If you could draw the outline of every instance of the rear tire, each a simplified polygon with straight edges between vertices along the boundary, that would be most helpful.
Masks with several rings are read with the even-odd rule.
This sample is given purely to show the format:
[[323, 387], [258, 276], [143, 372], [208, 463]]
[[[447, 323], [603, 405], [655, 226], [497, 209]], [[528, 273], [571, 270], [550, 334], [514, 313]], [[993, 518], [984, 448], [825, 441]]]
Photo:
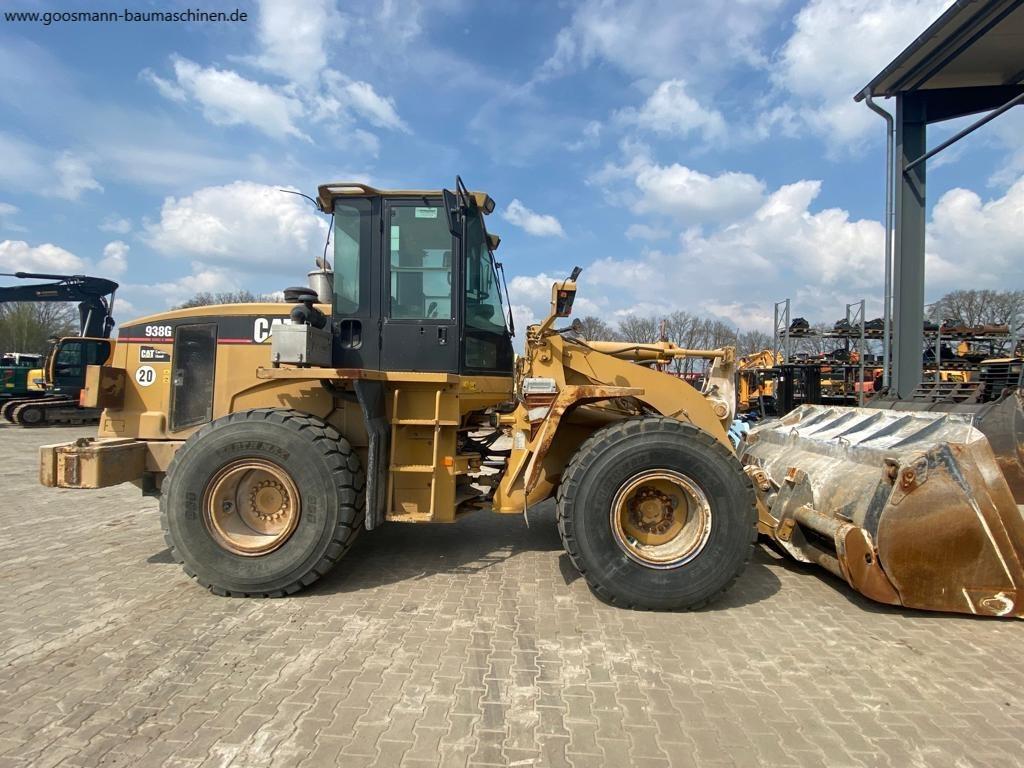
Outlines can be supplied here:
[[614, 605], [657, 610], [692, 610], [710, 603], [728, 589], [744, 569], [751, 556], [756, 538], [756, 513], [753, 487], [736, 458], [725, 446], [695, 426], [667, 418], [651, 417], [624, 421], [599, 430], [582, 445], [566, 468], [557, 496], [558, 527], [564, 547], [577, 568], [598, 595]]
[[[201, 584], [218, 595], [278, 597], [296, 592], [326, 574], [345, 554], [363, 527], [365, 500], [365, 475], [360, 461], [349, 443], [321, 419], [291, 410], [259, 409], [231, 414], [200, 429], [176, 453], [163, 484], [160, 505], [162, 526], [173, 557]], [[246, 526], [243, 520], [267, 524], [273, 535]]]

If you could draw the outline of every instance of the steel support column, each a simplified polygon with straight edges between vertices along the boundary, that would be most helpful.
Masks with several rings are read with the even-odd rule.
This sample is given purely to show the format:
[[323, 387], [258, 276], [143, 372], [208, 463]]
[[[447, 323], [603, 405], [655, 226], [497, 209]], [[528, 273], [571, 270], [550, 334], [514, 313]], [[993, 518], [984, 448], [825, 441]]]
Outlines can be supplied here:
[[905, 173], [906, 166], [926, 152], [926, 117], [923, 100], [913, 94], [899, 94], [896, 99], [896, 129], [895, 148], [897, 175], [895, 190], [895, 237], [892, 389], [901, 397], [907, 398], [922, 380], [922, 349], [924, 306], [926, 196], [926, 163], [921, 163]]

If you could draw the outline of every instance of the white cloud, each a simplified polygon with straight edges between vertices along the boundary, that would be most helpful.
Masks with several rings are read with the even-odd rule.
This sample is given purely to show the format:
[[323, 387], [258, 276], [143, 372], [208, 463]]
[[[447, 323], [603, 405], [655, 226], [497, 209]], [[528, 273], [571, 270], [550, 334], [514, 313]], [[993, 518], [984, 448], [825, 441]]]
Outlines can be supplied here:
[[[884, 231], [880, 220], [856, 219], [840, 208], [814, 208], [823, 186], [819, 180], [802, 180], [763, 193], [752, 211], [723, 221], [712, 228], [685, 228], [679, 233], [676, 247], [644, 250], [634, 255], [599, 259], [587, 266], [580, 281], [580, 298], [586, 298], [605, 318], [631, 312], [660, 314], [681, 307], [694, 312], [712, 314], [745, 329], [771, 330], [772, 302], [791, 297], [795, 313], [813, 320], [834, 321], [844, 314], [845, 304], [865, 298], [869, 317], [881, 315]], [[1024, 288], [1024, 261], [1020, 247], [1024, 239], [1024, 180], [1022, 176], [1002, 195], [986, 201], [972, 191], [954, 188], [937, 200], [928, 228], [926, 284], [929, 301], [957, 288]], [[509, 283], [513, 299], [539, 316], [545, 308], [551, 278], [544, 274], [534, 277], [518, 276]]]
[[643, 169], [636, 175], [635, 184], [643, 195], [636, 207], [637, 211], [666, 213], [681, 219], [698, 220], [709, 218], [725, 218], [741, 214], [755, 205], [763, 192], [765, 184], [748, 173], [724, 172], [716, 176], [711, 176], [675, 163], [669, 166], [654, 165]]
[[853, 95], [910, 43], [919, 31], [938, 16], [951, 0], [812, 0], [795, 16], [793, 33], [783, 47], [772, 78], [776, 85], [788, 93], [805, 124], [836, 147], [855, 143], [873, 133], [881, 135], [884, 130], [880, 119], [862, 104], [853, 102]]
[[122, 241], [118, 240], [108, 243], [104, 248], [103, 253], [103, 257], [96, 266], [101, 275], [105, 277], [118, 277], [124, 274], [127, 269], [127, 255], [130, 249], [128, 245]]
[[365, 118], [372, 124], [381, 127], [402, 130], [408, 132], [408, 128], [398, 115], [392, 99], [380, 96], [368, 82], [352, 82], [345, 86], [345, 91], [354, 110]]
[[117, 234], [128, 234], [132, 229], [132, 224], [129, 219], [115, 216], [107, 216], [98, 226], [99, 231], [109, 232]]
[[296, 83], [309, 86], [315, 83], [320, 69], [327, 60], [326, 40], [330, 37], [340, 37], [344, 31], [344, 19], [337, 13], [332, 0], [308, 0], [298, 3], [275, 0], [260, 0], [257, 14], [258, 36], [261, 52], [253, 62], [260, 67]]
[[705, 107], [687, 91], [686, 82], [680, 79], [672, 79], [661, 82], [639, 110], [631, 107], [619, 111], [616, 116], [620, 121], [657, 134], [684, 137], [697, 132], [706, 143], [722, 137], [726, 134], [726, 123], [721, 113], [714, 109]]
[[[203, 67], [189, 59], [174, 57], [173, 66], [177, 88], [200, 105], [204, 115], [212, 124], [223, 126], [248, 125], [274, 138], [294, 137], [308, 139], [298, 126], [305, 111], [299, 100], [277, 89], [245, 78], [231, 70]], [[177, 100], [173, 92], [157, 83], [160, 92]], [[152, 75], [151, 80], [155, 82], [160, 79]]]
[[244, 175], [257, 176], [276, 176], [282, 174], [289, 159], [285, 157], [277, 157], [273, 162], [259, 155], [237, 155], [227, 156], [211, 152], [198, 151], [174, 144], [164, 144], [158, 149], [140, 142], [112, 144], [101, 149], [105, 171], [118, 179], [129, 183], [143, 185], [165, 192], [170, 188], [193, 189], [196, 185]]
[[992, 133], [987, 135], [990, 142], [1002, 150], [1008, 152], [1008, 156], [1000, 163], [1000, 167], [989, 179], [990, 184], [996, 186], [1009, 186], [1024, 174], [1024, 146], [1019, 139], [1024, 133], [1024, 110], [1018, 107], [1002, 115], [986, 128]]
[[32, 272], [77, 273], [84, 271], [87, 263], [76, 255], [51, 243], [45, 243], [32, 247], [26, 241], [5, 240], [0, 243], [0, 270], [7, 272], [25, 271]]
[[0, 131], [0, 181], [8, 188], [74, 201], [87, 191], [102, 191], [102, 187], [94, 177], [89, 163], [80, 155], [67, 150], [55, 153], [38, 145]]
[[147, 314], [162, 311], [181, 304], [200, 293], [208, 292], [213, 293], [239, 290], [245, 286], [238, 271], [209, 266], [199, 262], [192, 262], [190, 273], [175, 279], [148, 284], [123, 284], [118, 295], [118, 303], [121, 309], [118, 314], [123, 318], [127, 317], [121, 296], [126, 296], [130, 305], [140, 307]]
[[187, 102], [188, 96], [184, 88], [164, 78], [159, 77], [151, 69], [147, 68], [140, 72], [140, 78], [145, 81], [153, 85], [161, 95], [171, 101], [183, 104]]
[[626, 202], [637, 213], [665, 214], [681, 221], [695, 224], [710, 221], [722, 221], [752, 212], [760, 204], [764, 191], [764, 183], [748, 173], [725, 172], [712, 176], [676, 163], [666, 166], [659, 165], [652, 160], [647, 146], [625, 142], [622, 147], [628, 159], [621, 165], [610, 163], [589, 178], [589, 182], [603, 187], [613, 202]]
[[26, 231], [26, 228], [19, 225], [13, 221], [20, 209], [12, 204], [0, 202], [0, 229], [12, 231]]
[[644, 240], [661, 240], [667, 238], [671, 233], [667, 228], [661, 227], [656, 227], [645, 224], [632, 224], [627, 229], [625, 234], [627, 238], [633, 240], [637, 239]]
[[727, 4], [716, 0], [694, 0], [684, 3], [673, 0], [586, 0], [575, 8], [571, 22], [556, 35], [553, 53], [537, 73], [541, 80], [569, 71], [575, 65], [586, 66], [597, 60], [607, 61], [633, 76], [669, 79], [685, 72], [699, 72], [710, 84], [723, 72], [740, 67], [762, 67], [766, 61], [763, 46], [764, 33], [774, 21], [773, 12], [782, 5], [782, 0], [736, 0]]
[[0, 181], [5, 187], [23, 190], [30, 190], [41, 184], [46, 176], [46, 165], [41, 148], [13, 136], [0, 132]]
[[227, 185], [207, 187], [181, 198], [169, 197], [164, 201], [159, 222], [147, 226], [147, 240], [152, 247], [168, 255], [190, 257], [215, 266], [234, 265], [283, 272], [294, 272], [296, 264], [311, 264], [322, 249], [327, 225], [300, 196], [280, 192], [278, 188], [244, 181], [237, 181]]
[[936, 202], [928, 231], [928, 250], [926, 273], [929, 285], [952, 288], [961, 285], [1007, 289], [1024, 287], [1022, 272], [1024, 245], [1024, 176], [1020, 176], [1003, 196], [985, 202], [975, 192], [960, 188], [949, 190]]
[[56, 183], [51, 185], [52, 194], [57, 197], [70, 200], [77, 200], [83, 192], [92, 190], [97, 191], [103, 191], [103, 187], [96, 180], [88, 163], [82, 158], [70, 152], [63, 152], [54, 162], [53, 166], [56, 173]]
[[600, 142], [600, 138], [603, 128], [602, 124], [598, 121], [594, 120], [587, 123], [582, 130], [580, 138], [567, 144], [566, 148], [574, 152], [589, 148], [596, 147]]
[[514, 225], [522, 228], [529, 234], [541, 237], [566, 237], [565, 233], [558, 219], [552, 215], [536, 213], [525, 206], [517, 199], [513, 199], [502, 214], [503, 218]]
[[319, 120], [341, 116], [348, 120], [357, 115], [376, 127], [409, 132], [407, 124], [399, 117], [393, 100], [377, 93], [371, 84], [360, 81], [353, 81], [341, 73], [333, 70], [323, 72], [324, 92], [315, 99], [313, 117]]
[[411, 130], [399, 115], [393, 99], [378, 93], [370, 83], [354, 80], [335, 70], [317, 68], [315, 81], [306, 80], [277, 87], [247, 79], [233, 70], [204, 67], [190, 60], [177, 56], [172, 59], [176, 82], [171, 83], [146, 70], [142, 74], [165, 97], [182, 104], [192, 99], [201, 107], [204, 117], [214, 125], [225, 126], [248, 125], [273, 138], [282, 139], [290, 137], [311, 141], [300, 125], [311, 122], [330, 122], [334, 136], [345, 129], [349, 138], [356, 137], [359, 151], [376, 154], [378, 141], [375, 135], [354, 126], [357, 120], [363, 120], [373, 126], [407, 133]]

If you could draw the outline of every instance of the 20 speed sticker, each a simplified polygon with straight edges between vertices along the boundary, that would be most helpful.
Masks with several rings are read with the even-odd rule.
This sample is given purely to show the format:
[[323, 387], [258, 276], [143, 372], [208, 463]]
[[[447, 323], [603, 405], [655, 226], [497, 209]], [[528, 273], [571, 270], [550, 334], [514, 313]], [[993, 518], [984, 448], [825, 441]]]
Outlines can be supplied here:
[[156, 373], [154, 368], [148, 365], [144, 365], [135, 370], [135, 379], [138, 384], [143, 387], [147, 387], [156, 382]]

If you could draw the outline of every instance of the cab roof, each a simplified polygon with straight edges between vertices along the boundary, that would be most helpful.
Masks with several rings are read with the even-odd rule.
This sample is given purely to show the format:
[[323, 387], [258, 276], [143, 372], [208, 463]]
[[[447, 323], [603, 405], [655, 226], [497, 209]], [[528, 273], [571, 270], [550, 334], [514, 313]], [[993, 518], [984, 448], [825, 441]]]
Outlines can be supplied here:
[[[442, 195], [442, 190], [379, 189], [360, 182], [333, 182], [320, 185], [318, 189], [318, 201], [322, 209], [328, 213], [333, 212], [335, 200], [339, 198], [376, 196], [387, 197], [414, 197], [429, 196], [436, 197]], [[486, 214], [492, 213], [495, 206], [494, 200], [485, 192], [479, 191], [471, 191], [472, 195], [477, 206]]]

